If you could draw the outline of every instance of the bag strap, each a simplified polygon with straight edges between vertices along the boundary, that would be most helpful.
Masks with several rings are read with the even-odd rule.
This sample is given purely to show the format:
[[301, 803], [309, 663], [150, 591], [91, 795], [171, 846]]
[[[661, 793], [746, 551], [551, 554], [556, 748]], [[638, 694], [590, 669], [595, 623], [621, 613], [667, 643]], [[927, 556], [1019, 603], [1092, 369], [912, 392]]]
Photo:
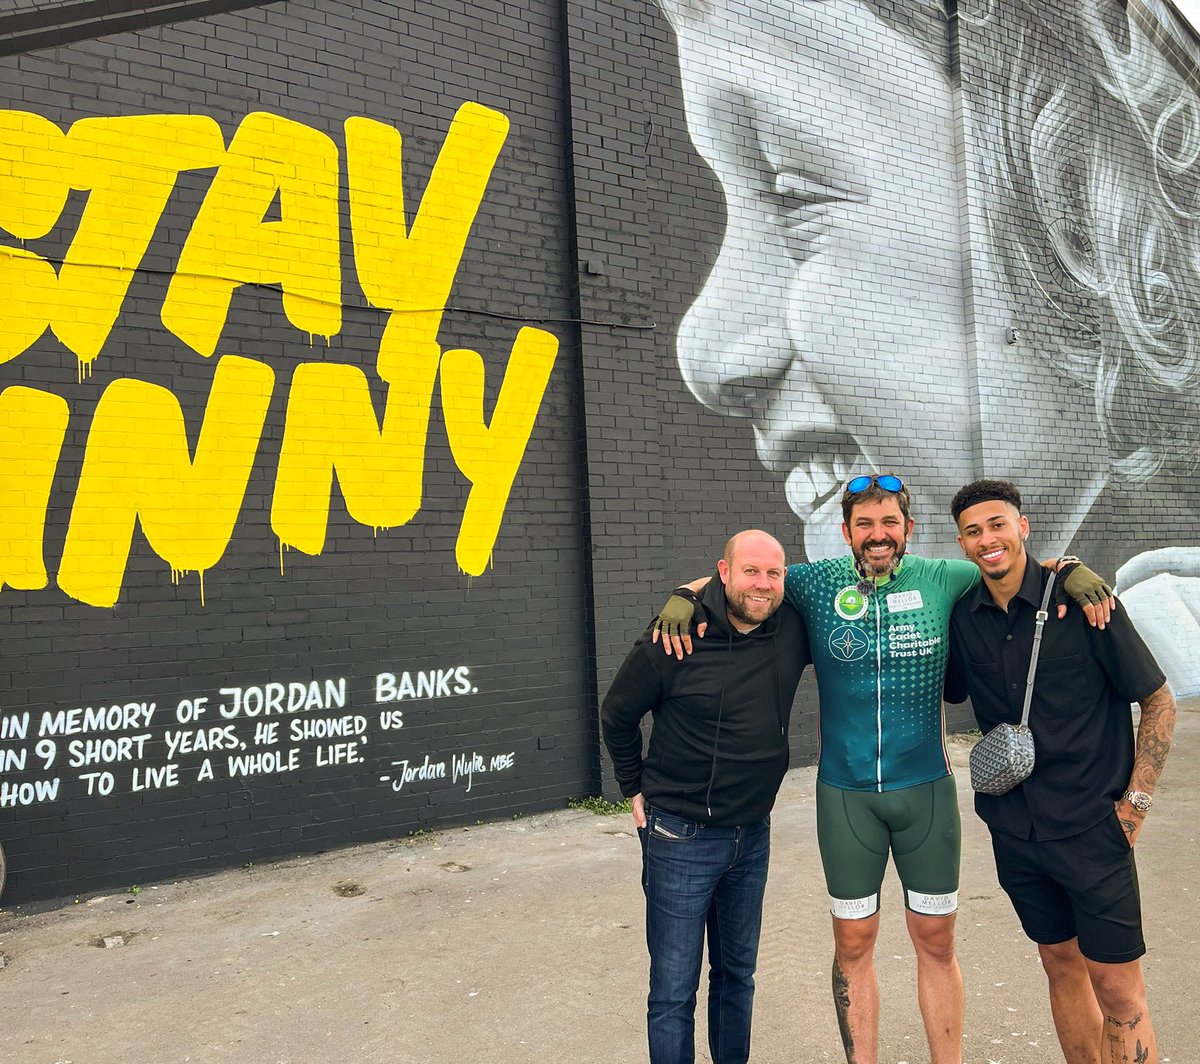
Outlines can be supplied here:
[[1056, 575], [1052, 570], [1046, 585], [1041, 605], [1035, 616], [1035, 630], [1026, 684], [1022, 716], [1020, 726], [1027, 727], [1030, 711], [1036, 669], [1044, 626], [1048, 616], [1048, 610], [1053, 590]]

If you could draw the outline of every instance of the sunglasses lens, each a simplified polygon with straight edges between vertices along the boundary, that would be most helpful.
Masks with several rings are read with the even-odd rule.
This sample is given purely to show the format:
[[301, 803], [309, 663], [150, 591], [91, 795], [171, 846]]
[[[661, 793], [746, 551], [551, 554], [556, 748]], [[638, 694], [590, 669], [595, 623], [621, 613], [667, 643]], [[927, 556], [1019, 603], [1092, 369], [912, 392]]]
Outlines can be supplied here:
[[894, 493], [902, 491], [904, 487], [903, 482], [897, 477], [891, 474], [878, 476], [866, 475], [856, 476], [847, 483], [846, 490], [851, 494], [856, 494], [866, 490], [874, 483], [887, 492]]

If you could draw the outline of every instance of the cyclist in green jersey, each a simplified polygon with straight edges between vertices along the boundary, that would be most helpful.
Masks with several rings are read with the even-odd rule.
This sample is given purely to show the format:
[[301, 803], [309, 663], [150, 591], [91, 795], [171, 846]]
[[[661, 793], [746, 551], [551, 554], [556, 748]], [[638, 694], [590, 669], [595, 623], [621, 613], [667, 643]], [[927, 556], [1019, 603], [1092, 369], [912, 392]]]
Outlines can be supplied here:
[[[818, 833], [834, 931], [833, 993], [847, 1058], [859, 1064], [877, 1064], [878, 990], [872, 956], [879, 929], [879, 893], [890, 852], [903, 886], [906, 923], [917, 956], [919, 1001], [933, 1064], [961, 1064], [963, 989], [954, 947], [961, 833], [956, 793], [945, 742], [942, 690], [948, 650], [948, 620], [955, 601], [978, 582], [978, 568], [969, 562], [922, 559], [906, 552], [913, 526], [909, 494], [898, 477], [887, 474], [852, 478], [843, 495], [843, 531], [851, 556], [788, 567], [784, 599], [806, 619], [819, 692]], [[1068, 588], [1102, 627], [1108, 593], [1094, 573], [1079, 566]], [[686, 650], [692, 605], [684, 594], [670, 618], [666, 608], [659, 622], [668, 653]]]

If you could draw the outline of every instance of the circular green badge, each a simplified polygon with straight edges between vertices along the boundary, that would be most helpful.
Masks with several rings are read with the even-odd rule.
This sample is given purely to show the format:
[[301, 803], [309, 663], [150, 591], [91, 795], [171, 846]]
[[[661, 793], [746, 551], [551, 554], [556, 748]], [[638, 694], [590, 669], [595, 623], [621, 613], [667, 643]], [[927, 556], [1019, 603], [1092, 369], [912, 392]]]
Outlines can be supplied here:
[[856, 585], [849, 585], [840, 590], [835, 597], [834, 608], [839, 617], [845, 620], [856, 620], [864, 616], [868, 609], [868, 598], [860, 591]]

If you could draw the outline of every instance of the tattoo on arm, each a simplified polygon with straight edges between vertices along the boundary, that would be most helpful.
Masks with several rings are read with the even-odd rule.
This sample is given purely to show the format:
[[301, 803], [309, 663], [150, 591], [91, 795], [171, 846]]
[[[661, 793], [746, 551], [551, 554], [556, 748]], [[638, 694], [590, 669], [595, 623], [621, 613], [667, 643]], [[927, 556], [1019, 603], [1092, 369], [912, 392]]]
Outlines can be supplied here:
[[1164, 685], [1140, 702], [1141, 718], [1138, 729], [1133, 772], [1130, 782], [1131, 789], [1152, 792], [1163, 770], [1172, 739], [1176, 716], [1176, 702], [1168, 686]]
[[835, 957], [832, 972], [832, 983], [834, 1000], [839, 1028], [848, 1064], [856, 1064], [857, 1059], [849, 1023], [849, 1013], [850, 1001], [848, 980]]

